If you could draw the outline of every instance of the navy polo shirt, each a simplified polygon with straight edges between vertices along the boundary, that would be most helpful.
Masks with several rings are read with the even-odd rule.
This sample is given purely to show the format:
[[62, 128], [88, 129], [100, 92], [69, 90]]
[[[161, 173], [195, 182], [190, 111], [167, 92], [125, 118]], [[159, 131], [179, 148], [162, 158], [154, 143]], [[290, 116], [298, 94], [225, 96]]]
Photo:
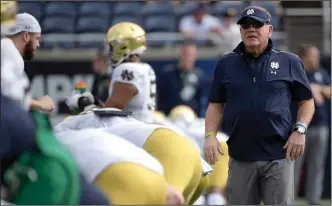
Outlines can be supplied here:
[[286, 154], [283, 148], [292, 131], [292, 122], [290, 110], [291, 101], [299, 101], [311, 99], [312, 95], [309, 82], [304, 71], [302, 62], [298, 56], [287, 52], [275, 51], [271, 40], [269, 40], [269, 46], [261, 56], [257, 58], [247, 56], [244, 52], [244, 45], [242, 41], [233, 52], [225, 55], [218, 62], [215, 70], [213, 82], [209, 98], [210, 103], [225, 103], [222, 125], [222, 130], [230, 136], [227, 142], [229, 149], [229, 156], [237, 160], [246, 161], [272, 160], [285, 158]]
[[[319, 104], [315, 102], [315, 112], [312, 120], [310, 124], [310, 126], [322, 126], [326, 125], [326, 127], [329, 123], [329, 119], [328, 106], [327, 102], [323, 103], [324, 104]], [[322, 69], [318, 69], [318, 70], [311, 72], [307, 72], [307, 75], [310, 83], [314, 83], [316, 84], [323, 85], [327, 86], [331, 84], [330, 77], [328, 73], [324, 70]]]

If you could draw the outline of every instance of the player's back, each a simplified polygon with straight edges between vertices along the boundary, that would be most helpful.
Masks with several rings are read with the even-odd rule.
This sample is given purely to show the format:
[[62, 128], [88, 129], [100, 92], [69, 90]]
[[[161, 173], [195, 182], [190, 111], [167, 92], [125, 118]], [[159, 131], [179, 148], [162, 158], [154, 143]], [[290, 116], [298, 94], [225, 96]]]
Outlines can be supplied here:
[[147, 124], [145, 123], [130, 117], [122, 117], [118, 116], [106, 117], [100, 117], [91, 111], [87, 113], [70, 117], [56, 125], [54, 131], [59, 132], [69, 130], [79, 130], [89, 128], [103, 128], [108, 132], [115, 135], [119, 136], [127, 140], [137, 146], [142, 147], [151, 133], [157, 128], [161, 128], [165, 127], [160, 125], [154, 124]]
[[1, 92], [3, 95], [8, 97], [16, 102], [25, 109], [29, 107], [31, 98], [30, 94], [28, 90], [29, 86], [29, 80], [27, 76], [24, 71], [24, 62], [22, 57], [12, 40], [8, 38], [2, 38], [1, 41]]
[[124, 110], [133, 112], [133, 117], [138, 120], [145, 122], [151, 123], [153, 119], [153, 112], [156, 106], [156, 76], [154, 71], [149, 64], [143, 63], [136, 63], [129, 62], [121, 64], [115, 68], [112, 74], [112, 78], [109, 91], [109, 95], [112, 95], [113, 87], [116, 82], [120, 82], [130, 84], [134, 86], [138, 91], [137, 95], [135, 95], [128, 105]]
[[84, 129], [73, 131], [75, 130], [60, 132], [56, 134], [57, 139], [71, 151], [81, 170], [89, 181], [93, 181], [101, 171], [109, 165], [121, 162], [131, 162], [140, 164], [160, 174], [163, 174], [163, 168], [157, 160], [142, 149], [123, 139], [114, 135], [107, 133], [97, 129]]

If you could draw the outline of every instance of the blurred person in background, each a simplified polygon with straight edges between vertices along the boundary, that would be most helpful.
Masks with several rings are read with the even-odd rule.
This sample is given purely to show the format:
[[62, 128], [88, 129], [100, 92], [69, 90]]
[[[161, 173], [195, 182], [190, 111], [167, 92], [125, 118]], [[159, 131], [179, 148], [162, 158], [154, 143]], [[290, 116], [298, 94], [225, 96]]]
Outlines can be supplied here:
[[241, 37], [240, 28], [236, 23], [234, 20], [234, 16], [236, 15], [236, 10], [232, 8], [229, 8], [223, 15], [223, 22], [222, 20], [223, 26], [223, 41], [222, 46], [230, 49], [227, 50], [231, 51], [234, 48], [242, 41]]
[[185, 16], [180, 20], [179, 27], [180, 32], [186, 37], [184, 38], [191, 38], [200, 43], [205, 44], [211, 44], [209, 37], [211, 33], [218, 34], [216, 35], [222, 36], [222, 27], [220, 22], [218, 18], [206, 13], [205, 10], [205, 6], [202, 4], [200, 4], [193, 10], [192, 15], [186, 16]]
[[93, 61], [92, 70], [93, 68], [94, 75], [94, 79], [92, 87], [92, 93], [94, 97], [102, 101], [103, 102], [105, 102], [108, 96], [108, 90], [110, 83], [110, 75], [107, 70], [107, 67], [105, 61], [104, 55], [104, 51], [100, 50], [98, 50]]
[[112, 72], [111, 81], [109, 89], [109, 96], [105, 104], [106, 107], [111, 107], [126, 111], [133, 112], [132, 116], [136, 119], [146, 122], [153, 122], [153, 112], [156, 106], [156, 76], [154, 71], [148, 63], [141, 62], [141, 56], [146, 50], [146, 33], [139, 25], [129, 22], [124, 22], [112, 26], [108, 31], [106, 35], [106, 44], [107, 58], [113, 71]]
[[41, 34], [41, 28], [36, 18], [27, 13], [21, 13], [16, 15], [16, 23], [3, 35], [7, 38], [1, 38], [1, 90], [2, 94], [12, 99], [25, 109], [35, 108], [49, 112], [54, 109], [54, 104], [52, 100], [49, 96], [43, 96], [38, 100], [32, 99], [30, 89], [30, 82], [24, 70], [24, 60], [32, 60], [39, 46], [39, 42]]
[[325, 55], [321, 57], [321, 61], [320, 61], [323, 68], [331, 75], [331, 55]]
[[158, 110], [163, 111], [167, 116], [173, 108], [178, 105], [186, 105], [192, 108], [197, 114], [201, 113], [203, 89], [204, 75], [203, 71], [199, 68], [195, 66], [197, 55], [197, 48], [193, 40], [186, 40], [180, 48], [179, 53], [179, 62], [175, 65], [167, 65], [158, 77], [157, 82], [157, 102]]
[[320, 58], [319, 51], [314, 45], [301, 45], [298, 50], [298, 54], [302, 61], [311, 86], [315, 104], [315, 112], [306, 136], [307, 145], [305, 149], [304, 155], [297, 160], [295, 166], [295, 190], [297, 195], [301, 170], [304, 162], [307, 162], [306, 167], [306, 174], [305, 195], [306, 199], [310, 205], [319, 205], [323, 189], [323, 183], [325, 171], [325, 165], [329, 139], [329, 118], [327, 101], [331, 98], [331, 83], [329, 74], [324, 69], [320, 68]]

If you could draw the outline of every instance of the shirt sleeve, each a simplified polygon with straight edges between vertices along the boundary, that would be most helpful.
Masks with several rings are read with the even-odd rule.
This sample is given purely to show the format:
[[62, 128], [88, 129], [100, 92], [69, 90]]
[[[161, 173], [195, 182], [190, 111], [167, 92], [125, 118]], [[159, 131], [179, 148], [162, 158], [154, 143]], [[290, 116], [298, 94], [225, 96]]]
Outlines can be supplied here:
[[123, 67], [119, 67], [114, 70], [112, 76], [111, 84], [118, 82], [130, 84], [134, 86], [138, 89], [139, 89], [139, 75], [140, 75], [138, 70], [130, 66], [126, 67], [127, 66], [121, 66]]
[[29, 90], [29, 80], [25, 73], [19, 74], [15, 73], [15, 64], [11, 61], [7, 60], [3, 60], [3, 62], [1, 62], [1, 92], [3, 95], [8, 97], [16, 102], [25, 109], [29, 109], [30, 108], [31, 100], [31, 94]]
[[331, 77], [328, 72], [325, 72], [327, 71], [323, 69], [321, 70], [324, 80], [324, 85], [331, 85]]
[[214, 17], [211, 17], [210, 22], [210, 27], [218, 27], [222, 28], [222, 25], [219, 19]]
[[300, 101], [312, 99], [312, 93], [309, 81], [305, 73], [303, 64], [301, 60], [297, 57], [292, 63], [291, 72], [292, 79], [293, 81], [291, 86], [292, 100], [295, 101]]
[[226, 102], [225, 83], [225, 74], [224, 70], [226, 69], [222, 61], [221, 59], [217, 64], [214, 73], [212, 85], [210, 91], [209, 98], [209, 102], [212, 103], [224, 103]]
[[180, 20], [179, 27], [180, 32], [187, 32], [191, 31], [191, 28], [190, 23], [188, 17], [184, 17]]

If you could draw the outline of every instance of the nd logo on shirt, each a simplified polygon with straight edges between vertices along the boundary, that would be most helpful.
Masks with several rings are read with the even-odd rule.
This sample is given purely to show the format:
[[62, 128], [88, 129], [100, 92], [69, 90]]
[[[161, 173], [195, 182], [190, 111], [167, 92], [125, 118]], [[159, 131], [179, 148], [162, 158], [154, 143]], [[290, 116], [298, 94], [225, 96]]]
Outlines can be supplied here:
[[279, 70], [279, 63], [277, 62], [271, 62], [270, 69], [270, 73], [276, 75]]

